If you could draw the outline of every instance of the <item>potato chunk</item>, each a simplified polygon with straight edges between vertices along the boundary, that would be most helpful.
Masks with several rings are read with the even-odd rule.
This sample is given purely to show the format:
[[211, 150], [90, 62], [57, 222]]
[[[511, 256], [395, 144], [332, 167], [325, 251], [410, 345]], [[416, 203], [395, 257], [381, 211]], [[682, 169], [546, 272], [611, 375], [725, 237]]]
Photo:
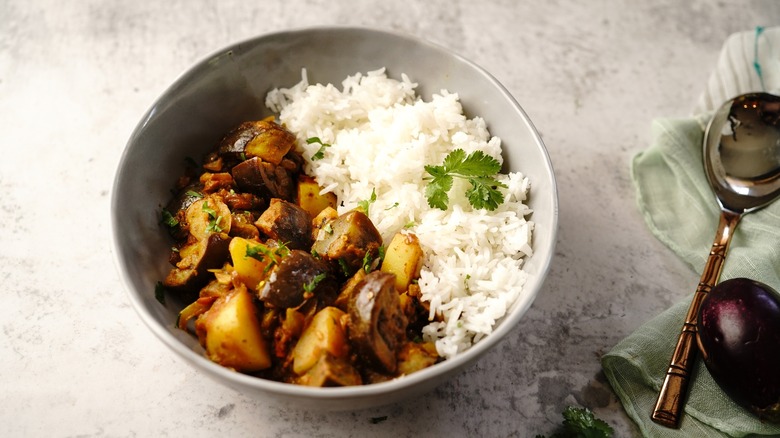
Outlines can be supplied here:
[[262, 370], [271, 366], [271, 360], [266, 339], [263, 337], [252, 296], [244, 286], [242, 284], [232, 292], [224, 297], [217, 299], [209, 310], [198, 318], [196, 325], [196, 330], [201, 343], [206, 348], [206, 354], [212, 361], [240, 372], [250, 372]]
[[308, 213], [311, 217], [315, 217], [323, 210], [328, 207], [335, 208], [337, 204], [337, 198], [335, 194], [331, 192], [325, 193], [321, 193], [321, 188], [313, 178], [301, 175], [298, 180], [296, 199], [299, 206]]
[[[238, 277], [249, 289], [256, 290], [260, 282], [267, 276], [272, 259], [267, 257], [262, 257], [263, 253], [270, 251], [264, 244], [257, 241], [246, 239], [239, 237], [235, 237], [230, 242], [229, 249], [234, 268]], [[254, 258], [251, 254], [258, 254]]]
[[423, 251], [415, 234], [408, 233], [397, 233], [393, 238], [385, 253], [385, 256], [380, 271], [395, 274], [395, 287], [398, 292], [405, 292], [414, 279], [420, 278], [419, 277], [423, 261]]
[[292, 351], [293, 365], [293, 371], [300, 376], [313, 367], [324, 354], [328, 354], [334, 357], [344, 357], [349, 353], [346, 332], [342, 319], [346, 313], [334, 307], [326, 307], [315, 314], [310, 324], [306, 328]]

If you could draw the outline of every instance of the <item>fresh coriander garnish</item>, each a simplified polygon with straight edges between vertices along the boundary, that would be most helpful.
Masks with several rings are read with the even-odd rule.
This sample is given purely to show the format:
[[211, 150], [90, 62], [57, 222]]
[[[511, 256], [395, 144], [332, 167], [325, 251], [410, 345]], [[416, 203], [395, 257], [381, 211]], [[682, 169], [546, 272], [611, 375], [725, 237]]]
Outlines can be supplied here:
[[316, 161], [324, 158], [324, 153], [326, 148], [331, 147], [331, 144], [325, 143], [322, 142], [319, 137], [311, 137], [306, 140], [307, 144], [319, 143], [321, 146], [315, 154], [311, 158], [312, 161]]
[[206, 231], [212, 233], [219, 233], [223, 231], [223, 229], [219, 224], [222, 219], [222, 216], [219, 216], [215, 218], [210, 220], [207, 226]]
[[390, 210], [399, 206], [399, 202], [395, 202], [394, 204], [386, 208], [385, 207], [385, 212], [386, 211]]
[[367, 273], [369, 273], [371, 268], [371, 263], [373, 259], [371, 255], [371, 251], [366, 251], [365, 255], [364, 255], [361, 268]]
[[[579, 408], [570, 406], [565, 409], [562, 414], [564, 418], [561, 430], [556, 432], [551, 438], [577, 438], [581, 437], [594, 438], [612, 438], [614, 431], [611, 426], [602, 420], [595, 417], [593, 412], [586, 408]], [[537, 435], [537, 438], [545, 438], [541, 435]]]
[[188, 190], [188, 191], [184, 193], [188, 196], [197, 198], [199, 199], [204, 197], [203, 194], [193, 190]]
[[457, 149], [448, 154], [441, 166], [434, 166], [426, 165], [425, 170], [432, 176], [425, 191], [429, 206], [443, 210], [448, 208], [449, 198], [448, 193], [452, 186], [454, 177], [465, 179], [469, 181], [472, 187], [465, 192], [471, 206], [478, 209], [494, 210], [505, 200], [503, 195], [497, 187], [508, 187], [494, 178], [500, 170], [501, 164], [494, 158], [481, 151], [475, 151], [467, 155], [463, 149]]
[[408, 221], [404, 226], [404, 228], [411, 228], [415, 226], [416, 224], [416, 222], [414, 221]]
[[338, 262], [340, 269], [341, 267], [342, 273], [346, 276], [350, 276], [350, 272], [351, 270], [348, 264], [345, 259], [339, 257]]
[[375, 190], [376, 189], [372, 189], [371, 197], [367, 200], [363, 200], [358, 202], [358, 208], [363, 211], [363, 213], [367, 216], [369, 215], [369, 211], [370, 205], [374, 203], [376, 201], [377, 197]]
[[310, 282], [306, 283], [303, 287], [305, 292], [310, 293], [312, 293], [319, 283], [326, 278], [327, 274], [323, 272], [315, 276]]
[[258, 245], [247, 245], [245, 255], [245, 257], [253, 258], [261, 262], [268, 260], [268, 262], [264, 269], [264, 272], [268, 272], [275, 265], [279, 263], [281, 259], [289, 255], [289, 248], [283, 243], [279, 243], [278, 247], [271, 249], [262, 244]]
[[206, 231], [211, 233], [215, 232], [218, 233], [223, 231], [223, 228], [219, 224], [222, 219], [222, 216], [218, 216], [216, 211], [209, 206], [207, 201], [203, 203], [202, 209], [208, 216], [210, 220], [207, 226]]
[[217, 217], [217, 213], [214, 209], [210, 207], [207, 201], [205, 201], [202, 206], [202, 211], [206, 213], [210, 217], [208, 218], [214, 219]]
[[161, 222], [165, 225], [171, 228], [173, 228], [179, 225], [179, 222], [167, 209], [163, 208], [161, 214], [162, 219]]

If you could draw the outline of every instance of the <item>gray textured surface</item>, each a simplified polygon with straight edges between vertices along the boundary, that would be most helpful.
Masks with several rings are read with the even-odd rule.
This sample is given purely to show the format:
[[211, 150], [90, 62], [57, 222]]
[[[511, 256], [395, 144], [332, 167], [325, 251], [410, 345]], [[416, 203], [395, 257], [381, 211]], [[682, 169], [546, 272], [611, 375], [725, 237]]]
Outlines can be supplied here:
[[[498, 1], [478, 3], [465, 1], [335, 2], [300, 0], [258, 2], [154, 1], [112, 2], [98, 1], [0, 0], [0, 278], [4, 299], [0, 311], [0, 426], [4, 436], [414, 436], [527, 436], [552, 432], [567, 404], [585, 404], [613, 424], [620, 437], [636, 433], [600, 373], [599, 356], [632, 330], [693, 290], [699, 278], [650, 235], [637, 212], [627, 166], [632, 155], [648, 145], [650, 121], [659, 116], [683, 117], [691, 111], [715, 62], [722, 43], [730, 33], [780, 22], [780, 4], [773, 1], [535, 2]], [[143, 325], [130, 306], [115, 273], [109, 247], [108, 207], [113, 173], [129, 133], [156, 96], [188, 66], [213, 51], [232, 42], [271, 31], [322, 24], [354, 24], [407, 32], [442, 44], [485, 67], [513, 93], [542, 133], [555, 167], [560, 191], [560, 230], [556, 257], [542, 294], [511, 336], [478, 364], [428, 395], [397, 405], [362, 412], [326, 414], [289, 410], [244, 397], [196, 374], [165, 349]]]

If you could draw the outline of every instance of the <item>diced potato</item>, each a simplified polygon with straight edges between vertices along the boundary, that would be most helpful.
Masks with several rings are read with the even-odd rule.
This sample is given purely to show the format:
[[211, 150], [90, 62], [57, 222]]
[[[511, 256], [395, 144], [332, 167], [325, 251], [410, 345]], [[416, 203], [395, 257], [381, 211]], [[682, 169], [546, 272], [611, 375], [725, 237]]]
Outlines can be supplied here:
[[199, 317], [196, 323], [196, 330], [200, 339], [206, 350], [206, 354], [212, 361], [240, 372], [250, 372], [262, 370], [271, 366], [271, 358], [266, 341], [262, 334], [256, 312], [256, 307], [252, 296], [245, 287], [240, 286], [227, 296], [218, 299], [206, 313]]
[[328, 354], [335, 357], [345, 357], [349, 352], [346, 333], [342, 320], [345, 313], [336, 307], [326, 307], [315, 314], [309, 326], [305, 329], [292, 352], [293, 364], [293, 370], [297, 375], [302, 375], [314, 366], [323, 354]]
[[325, 354], [320, 357], [316, 364], [297, 380], [298, 384], [309, 386], [322, 387], [353, 386], [362, 384], [362, 380], [360, 375], [357, 371], [349, 362], [346, 358], [336, 357]]
[[380, 270], [384, 272], [395, 274], [395, 287], [398, 292], [402, 292], [406, 290], [412, 282], [419, 277], [424, 255], [418, 239], [415, 234], [407, 233], [397, 233], [386, 250], [384, 259]]
[[337, 204], [337, 198], [335, 194], [331, 192], [321, 194], [321, 188], [313, 178], [299, 175], [296, 198], [299, 206], [308, 213], [313, 218], [317, 216], [321, 211], [328, 207], [335, 208]]
[[420, 370], [435, 364], [439, 359], [434, 343], [430, 342], [417, 343], [413, 342], [407, 342], [401, 348], [398, 354], [398, 375], [404, 375], [409, 374]]
[[[268, 249], [265, 245], [257, 241], [246, 239], [239, 237], [234, 237], [230, 243], [229, 249], [234, 268], [239, 280], [245, 284], [249, 289], [256, 290], [259, 283], [265, 279], [272, 259], [266, 258], [262, 261], [248, 255], [248, 252], [257, 251], [260, 249]], [[262, 252], [258, 254], [262, 257]]]

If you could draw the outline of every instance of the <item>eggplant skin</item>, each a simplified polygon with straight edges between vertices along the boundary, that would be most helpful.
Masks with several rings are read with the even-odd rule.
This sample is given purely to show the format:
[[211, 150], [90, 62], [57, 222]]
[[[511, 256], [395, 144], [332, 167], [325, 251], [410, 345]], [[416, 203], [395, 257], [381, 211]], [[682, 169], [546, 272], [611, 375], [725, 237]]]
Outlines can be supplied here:
[[403, 341], [408, 322], [401, 307], [398, 295], [395, 289], [395, 275], [378, 271], [373, 271], [365, 276], [353, 291], [348, 304], [349, 327], [349, 338], [357, 353], [369, 363], [378, 371], [391, 374], [396, 372], [397, 366], [397, 353]]
[[713, 378], [728, 396], [738, 404], [751, 411], [765, 421], [780, 424], [780, 295], [768, 285], [746, 278], [735, 278], [722, 282], [714, 287], [702, 303], [697, 320], [697, 342], [706, 366]]

